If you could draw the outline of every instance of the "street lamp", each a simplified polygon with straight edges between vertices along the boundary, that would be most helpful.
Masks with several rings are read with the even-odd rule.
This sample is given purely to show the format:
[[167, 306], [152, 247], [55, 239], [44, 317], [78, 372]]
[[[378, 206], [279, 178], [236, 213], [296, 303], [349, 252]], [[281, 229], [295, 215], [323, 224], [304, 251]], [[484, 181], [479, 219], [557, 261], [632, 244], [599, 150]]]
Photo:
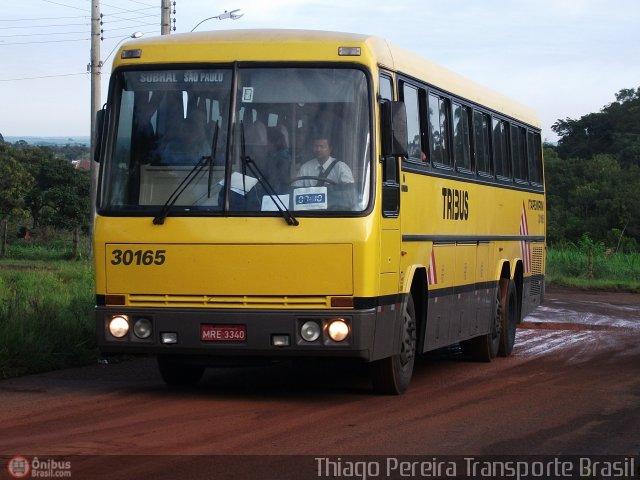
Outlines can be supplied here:
[[211, 17], [205, 19], [199, 22], [191, 31], [192, 32], [199, 26], [203, 23], [209, 20], [216, 19], [222, 20], [227, 19], [236, 20], [240, 18], [244, 15], [240, 9], [236, 9], [231, 11], [225, 11], [224, 13]]
[[104, 64], [107, 60], [115, 51], [122, 42], [128, 38], [135, 39], [142, 37], [144, 35], [142, 32], [138, 31], [130, 35], [130, 36], [122, 38], [123, 39], [119, 40], [112, 50], [105, 58], [105, 59], [100, 62], [100, 66], [103, 66]]

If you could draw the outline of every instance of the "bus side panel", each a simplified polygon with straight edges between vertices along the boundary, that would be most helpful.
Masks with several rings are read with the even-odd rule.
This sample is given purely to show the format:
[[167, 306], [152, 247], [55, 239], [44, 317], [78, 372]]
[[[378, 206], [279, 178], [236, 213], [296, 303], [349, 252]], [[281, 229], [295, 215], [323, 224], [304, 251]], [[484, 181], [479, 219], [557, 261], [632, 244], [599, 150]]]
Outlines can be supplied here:
[[474, 291], [475, 301], [475, 323], [473, 331], [470, 331], [469, 338], [488, 333], [490, 328], [490, 319], [493, 305], [492, 300], [495, 296], [492, 280], [489, 275], [489, 254], [491, 246], [489, 242], [480, 242], [477, 247], [476, 256], [476, 290]]
[[474, 303], [476, 285], [475, 284], [476, 257], [477, 243], [470, 244], [458, 244], [455, 248], [455, 268], [454, 277], [455, 281], [454, 296], [453, 302], [457, 305], [455, 309], [451, 315], [452, 319], [450, 335], [450, 339], [461, 339], [470, 337], [469, 332], [474, 329], [475, 320]]

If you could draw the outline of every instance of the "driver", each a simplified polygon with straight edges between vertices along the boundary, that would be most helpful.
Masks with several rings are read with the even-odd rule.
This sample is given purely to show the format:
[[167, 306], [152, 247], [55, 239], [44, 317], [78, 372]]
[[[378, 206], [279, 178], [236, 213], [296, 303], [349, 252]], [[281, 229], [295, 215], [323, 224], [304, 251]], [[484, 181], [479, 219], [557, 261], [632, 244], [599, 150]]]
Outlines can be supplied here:
[[337, 160], [331, 156], [332, 150], [331, 142], [327, 135], [316, 135], [313, 146], [314, 158], [304, 163], [300, 168], [298, 173], [298, 177], [314, 177], [297, 180], [296, 185], [306, 187], [319, 185], [323, 185], [322, 178], [325, 178], [332, 183], [337, 184], [354, 184], [354, 179], [351, 171], [346, 163]]

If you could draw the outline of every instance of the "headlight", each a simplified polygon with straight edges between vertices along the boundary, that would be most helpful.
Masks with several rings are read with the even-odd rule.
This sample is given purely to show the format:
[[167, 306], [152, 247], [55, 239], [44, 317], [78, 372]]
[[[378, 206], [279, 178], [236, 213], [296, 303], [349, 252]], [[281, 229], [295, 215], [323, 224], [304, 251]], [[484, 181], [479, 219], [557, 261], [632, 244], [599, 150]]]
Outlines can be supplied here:
[[338, 342], [342, 342], [348, 337], [350, 332], [350, 328], [346, 320], [340, 318], [329, 321], [327, 331], [329, 336], [333, 341]]
[[137, 337], [141, 339], [145, 339], [150, 337], [152, 333], [152, 324], [150, 320], [146, 318], [140, 318], [135, 321], [133, 329], [134, 333]]
[[128, 333], [129, 329], [129, 321], [127, 315], [117, 315], [113, 316], [109, 322], [108, 328], [111, 335], [116, 338], [121, 338], [125, 337]]
[[318, 339], [321, 333], [321, 329], [319, 324], [313, 321], [307, 321], [302, 325], [301, 329], [300, 334], [303, 339], [308, 342], [312, 342]]

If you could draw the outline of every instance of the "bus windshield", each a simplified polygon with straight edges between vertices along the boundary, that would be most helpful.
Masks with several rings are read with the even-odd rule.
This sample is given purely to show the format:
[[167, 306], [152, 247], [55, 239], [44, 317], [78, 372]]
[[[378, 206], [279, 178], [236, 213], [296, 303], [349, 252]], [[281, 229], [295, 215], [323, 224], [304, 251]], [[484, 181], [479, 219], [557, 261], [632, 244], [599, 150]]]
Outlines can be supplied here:
[[298, 215], [339, 215], [362, 212], [368, 208], [371, 197], [371, 111], [368, 76], [357, 68], [266, 67], [236, 68], [214, 68], [120, 71], [114, 75], [109, 126], [101, 180], [100, 213], [154, 216], [171, 201], [170, 215], [195, 215], [220, 214], [277, 215], [281, 205]]

